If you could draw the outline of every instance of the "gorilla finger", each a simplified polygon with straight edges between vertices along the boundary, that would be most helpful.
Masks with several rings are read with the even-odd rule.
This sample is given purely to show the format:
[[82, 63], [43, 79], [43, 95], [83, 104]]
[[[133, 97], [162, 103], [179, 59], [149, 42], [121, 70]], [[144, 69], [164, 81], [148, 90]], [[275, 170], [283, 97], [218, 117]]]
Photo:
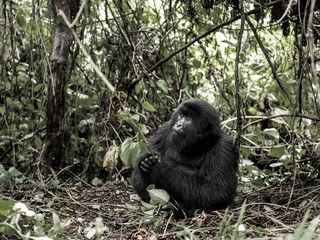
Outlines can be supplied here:
[[145, 161], [141, 161], [140, 165], [141, 165], [146, 168], [151, 168], [153, 166], [151, 162], [147, 160], [143, 160]]
[[140, 165], [140, 168], [142, 168], [142, 171], [147, 172], [151, 172], [152, 168], [154, 165], [154, 164], [144, 161], [142, 161]]
[[141, 163], [145, 163], [144, 164], [149, 166], [151, 168], [154, 164], [153, 159], [149, 157], [149, 158], [144, 159]]
[[157, 155], [155, 155], [148, 158], [152, 161], [153, 165], [159, 162], [159, 156]]
[[151, 172], [151, 168], [147, 167], [145, 167], [142, 165], [140, 165], [140, 170], [145, 173], [150, 173]]
[[144, 162], [150, 165], [151, 167], [155, 165], [158, 161], [159, 160], [156, 160], [153, 156], [149, 156], [151, 157], [145, 159]]

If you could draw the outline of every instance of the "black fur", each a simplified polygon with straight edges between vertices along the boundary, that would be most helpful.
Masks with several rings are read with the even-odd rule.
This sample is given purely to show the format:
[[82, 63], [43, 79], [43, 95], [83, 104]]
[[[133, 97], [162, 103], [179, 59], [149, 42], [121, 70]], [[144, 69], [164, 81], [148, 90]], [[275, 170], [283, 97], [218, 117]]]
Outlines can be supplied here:
[[[186, 213], [188, 217], [193, 216], [196, 209], [205, 210], [209, 210], [225, 208], [231, 203], [234, 196], [237, 184], [237, 180], [238, 162], [239, 158], [234, 148], [232, 139], [223, 132], [220, 126], [220, 120], [219, 113], [210, 105], [204, 101], [196, 99], [192, 99], [182, 103], [174, 113], [171, 119], [158, 129], [149, 142], [152, 153], [145, 152], [140, 155], [134, 163], [134, 171], [132, 177], [132, 183], [135, 191], [143, 200], [148, 202], [150, 199], [146, 189], [149, 184], [155, 184], [156, 188], [160, 188], [165, 190], [176, 200]], [[186, 126], [181, 135], [173, 134], [172, 129], [180, 114], [186, 115], [191, 118], [191, 124]]]

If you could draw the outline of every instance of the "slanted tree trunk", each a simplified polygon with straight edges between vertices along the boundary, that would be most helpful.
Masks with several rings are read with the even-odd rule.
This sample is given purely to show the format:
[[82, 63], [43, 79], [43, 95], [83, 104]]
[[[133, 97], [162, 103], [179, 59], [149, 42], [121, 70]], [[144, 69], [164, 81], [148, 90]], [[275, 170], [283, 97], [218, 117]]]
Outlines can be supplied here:
[[79, 7], [73, 5], [67, 0], [52, 0], [55, 25], [55, 29], [54, 40], [49, 64], [48, 75], [48, 79], [46, 101], [46, 136], [40, 158], [40, 172], [46, 176], [47, 176], [51, 168], [56, 171], [59, 171], [65, 162], [66, 150], [65, 132], [64, 125], [65, 103], [65, 79], [66, 69], [70, 47], [73, 40], [73, 35], [61, 16], [57, 14], [60, 8], [64, 12], [68, 19], [71, 20], [71, 7]]

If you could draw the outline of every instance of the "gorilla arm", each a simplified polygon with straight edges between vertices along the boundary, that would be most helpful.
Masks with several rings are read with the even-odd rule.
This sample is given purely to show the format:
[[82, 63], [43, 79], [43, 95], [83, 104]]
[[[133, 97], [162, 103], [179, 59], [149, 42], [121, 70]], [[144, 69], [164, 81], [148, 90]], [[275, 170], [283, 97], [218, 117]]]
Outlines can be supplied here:
[[142, 200], [147, 202], [150, 200], [149, 195], [146, 190], [147, 186], [151, 184], [150, 179], [150, 174], [155, 164], [157, 164], [160, 160], [158, 156], [159, 155], [148, 153], [150, 152], [144, 152], [137, 158], [133, 165], [134, 171], [132, 177], [132, 183], [134, 187], [134, 188], [138, 194], [142, 199]]

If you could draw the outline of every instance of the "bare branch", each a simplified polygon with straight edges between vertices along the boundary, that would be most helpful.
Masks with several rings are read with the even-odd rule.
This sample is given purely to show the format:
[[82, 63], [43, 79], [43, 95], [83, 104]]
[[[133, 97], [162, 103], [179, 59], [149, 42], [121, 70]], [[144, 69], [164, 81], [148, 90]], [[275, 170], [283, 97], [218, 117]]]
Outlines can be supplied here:
[[[207, 60], [209, 67], [209, 74], [212, 75], [213, 78], [215, 83], [219, 90], [222, 96], [225, 100], [231, 109], [233, 110], [234, 108], [225, 94], [218, 81], [217, 77], [216, 77], [214, 68], [212, 62], [210, 58], [210, 56], [207, 50], [203, 44], [201, 40], [198, 40], [198, 42], [201, 48], [205, 54], [205, 59]], [[197, 37], [196, 33], [192, 30], [192, 33]]]
[[292, 99], [289, 93], [282, 82], [277, 73], [276, 69], [269, 56], [266, 49], [263, 44], [260, 38], [257, 33], [256, 29], [255, 28], [251, 22], [248, 16], [246, 16], [246, 20], [254, 34], [257, 41], [268, 63], [272, 71], [273, 75], [281, 89], [285, 94], [290, 103], [290, 104], [293, 108], [295, 104], [294, 104]]
[[261, 119], [259, 119], [245, 125], [242, 129], [242, 131], [243, 131], [249, 127], [249, 126], [257, 124], [264, 121], [270, 120], [275, 118], [286, 117], [291, 117], [295, 116], [297, 117], [304, 118], [319, 122], [320, 120], [320, 118], [311, 116], [305, 114], [297, 113], [293, 114], [287, 113], [289, 114], [284, 114], [276, 115], [268, 117], [265, 117]]
[[109, 89], [113, 92], [115, 92], [115, 89], [112, 84], [108, 81], [104, 75], [100, 70], [96, 64], [94, 62], [83, 46], [80, 40], [75, 32], [72, 27], [72, 25], [67, 18], [63, 11], [60, 9], [58, 13], [59, 16], [60, 14], [63, 18], [66, 24], [70, 29], [73, 35], [80, 47], [87, 60], [91, 65], [99, 76], [106, 84]]
[[236, 89], [235, 96], [235, 101], [237, 117], [237, 124], [236, 128], [237, 130], [237, 134], [235, 142], [235, 146], [238, 152], [240, 148], [240, 140], [242, 132], [242, 117], [241, 113], [242, 107], [242, 103], [241, 98], [239, 94], [240, 88], [242, 81], [242, 79], [239, 73], [239, 63], [240, 53], [242, 42], [243, 33], [244, 31], [245, 15], [243, 7], [243, 2], [244, 1], [240, 0], [240, 5], [241, 19], [240, 30], [238, 39], [238, 43], [236, 49], [235, 70], [235, 85]]

